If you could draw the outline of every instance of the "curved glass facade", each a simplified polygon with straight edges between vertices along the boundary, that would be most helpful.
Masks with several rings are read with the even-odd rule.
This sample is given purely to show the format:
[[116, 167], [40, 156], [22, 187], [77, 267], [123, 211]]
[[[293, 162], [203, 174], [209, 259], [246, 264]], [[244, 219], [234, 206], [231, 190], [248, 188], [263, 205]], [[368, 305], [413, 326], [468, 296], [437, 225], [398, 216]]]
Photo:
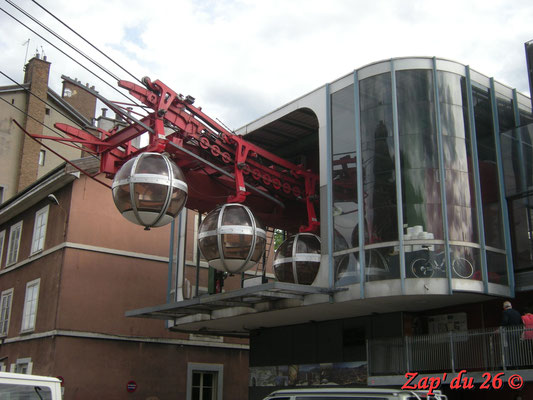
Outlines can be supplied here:
[[[463, 65], [443, 60], [418, 58], [392, 60], [367, 66], [355, 72], [352, 81], [331, 93], [332, 204], [335, 282], [337, 286], [376, 281], [401, 279], [403, 292], [405, 279], [447, 278], [450, 290], [462, 280], [483, 282], [472, 287], [487, 292], [490, 284], [509, 285], [514, 255], [518, 267], [521, 258], [531, 263], [530, 219], [527, 193], [533, 179], [532, 131], [517, 128], [531, 117], [531, 109], [517, 101], [516, 92], [470, 70]], [[512, 250], [510, 235], [526, 236], [524, 240], [514, 240]]]

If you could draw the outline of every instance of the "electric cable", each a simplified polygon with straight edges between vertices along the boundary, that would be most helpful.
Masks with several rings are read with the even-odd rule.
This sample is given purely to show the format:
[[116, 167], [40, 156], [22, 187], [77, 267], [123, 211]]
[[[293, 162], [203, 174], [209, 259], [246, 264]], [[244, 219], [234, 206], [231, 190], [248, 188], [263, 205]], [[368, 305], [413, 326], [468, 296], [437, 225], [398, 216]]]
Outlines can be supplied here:
[[[41, 121], [38, 120], [22, 109], [13, 104], [12, 104], [2, 97], [0, 97], [0, 100], [4, 102], [23, 114], [27, 117], [30, 118], [39, 124], [48, 129], [54, 133], [58, 134], [61, 138], [66, 138], [45, 124]], [[71, 147], [75, 147], [80, 150], [89, 153], [93, 158], [100, 159], [94, 154], [93, 154], [91, 150], [79, 146], [84, 146], [82, 145], [81, 145], [65, 143], [63, 144]]]
[[51, 16], [80, 38], [101, 54], [118, 67], [130, 76], [136, 80], [143, 85], [145, 84], [134, 75], [127, 70], [99, 49], [69, 26], [40, 4], [36, 0], [32, 0], [34, 3]]
[[96, 61], [84, 53], [79, 49], [51, 29], [19, 6], [15, 4], [10, 0], [4, 0], [9, 4], [41, 27], [58, 39], [72, 49], [81, 55], [90, 62], [105, 72], [118, 82], [121, 79]]
[[[75, 121], [73, 120], [71, 116], [67, 114], [53, 105], [49, 103], [32, 92], [21, 84], [17, 82], [9, 76], [2, 71], [0, 69], [0, 74], [2, 75], [12, 82], [20, 88], [25, 91], [30, 95], [34, 97], [43, 103], [63, 116], [71, 122], [75, 124], [80, 125]], [[61, 133], [57, 132], [54, 132], [52, 129], [52, 132], [56, 133], [62, 137], [64, 137]], [[85, 126], [81, 127], [85, 132], [89, 133], [91, 133], [85, 130]]]
[[112, 89], [118, 93], [122, 96], [126, 97], [129, 101], [133, 101], [129, 97], [119, 90], [113, 85], [107, 82], [107, 81], [72, 57], [38, 33], [25, 24], [14, 16], [1, 7], [0, 6], [0, 10], [9, 16], [27, 29], [39, 37], [57, 50], [71, 60], [100, 80]]

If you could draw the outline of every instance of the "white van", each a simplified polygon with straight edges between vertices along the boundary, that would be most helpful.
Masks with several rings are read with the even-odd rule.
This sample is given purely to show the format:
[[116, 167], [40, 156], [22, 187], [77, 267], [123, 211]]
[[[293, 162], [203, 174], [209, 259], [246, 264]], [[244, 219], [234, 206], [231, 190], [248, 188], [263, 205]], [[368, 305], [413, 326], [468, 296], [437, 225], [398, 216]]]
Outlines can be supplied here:
[[0, 400], [48, 400], [61, 400], [61, 383], [59, 379], [55, 378], [16, 373], [0, 372]]
[[263, 400], [359, 400], [447, 400], [447, 397], [438, 390], [434, 390], [432, 395], [428, 396], [427, 392], [419, 391], [399, 390], [391, 389], [369, 388], [316, 388], [312, 389], [297, 389], [279, 390], [272, 393]]

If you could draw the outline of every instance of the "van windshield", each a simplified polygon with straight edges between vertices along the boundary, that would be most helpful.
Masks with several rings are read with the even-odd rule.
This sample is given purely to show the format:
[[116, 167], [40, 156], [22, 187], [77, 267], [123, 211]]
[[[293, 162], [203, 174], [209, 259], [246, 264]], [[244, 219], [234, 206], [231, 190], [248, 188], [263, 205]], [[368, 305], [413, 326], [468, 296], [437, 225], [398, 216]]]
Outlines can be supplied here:
[[52, 393], [50, 388], [30, 385], [4, 384], [0, 384], [0, 400], [52, 400]]

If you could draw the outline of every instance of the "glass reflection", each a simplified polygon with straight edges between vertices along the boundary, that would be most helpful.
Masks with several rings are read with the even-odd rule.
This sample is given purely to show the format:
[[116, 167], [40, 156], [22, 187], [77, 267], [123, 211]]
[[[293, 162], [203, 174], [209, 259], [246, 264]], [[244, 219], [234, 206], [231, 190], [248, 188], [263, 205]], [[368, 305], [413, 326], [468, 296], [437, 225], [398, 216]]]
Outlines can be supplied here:
[[529, 193], [528, 188], [532, 186], [533, 172], [532, 168], [533, 150], [532, 144], [533, 124], [505, 132], [501, 137], [502, 154], [511, 154], [512, 157], [504, 157], [504, 170], [506, 194], [508, 201], [509, 220], [512, 240], [512, 249], [514, 269], [519, 270], [530, 269], [533, 262], [533, 235], [532, 231], [533, 223], [533, 198]]
[[[396, 185], [394, 169], [394, 142], [393, 135], [391, 77], [390, 72], [365, 79], [360, 82], [360, 98], [363, 182], [364, 212], [365, 216], [364, 239], [365, 244], [393, 241], [398, 239], [396, 200]], [[352, 244], [358, 247], [359, 233], [357, 226], [352, 235]]]
[[357, 224], [357, 192], [355, 126], [354, 91], [353, 84], [337, 92], [332, 94], [332, 137], [333, 159], [333, 221], [336, 232], [334, 239], [335, 248], [346, 247], [350, 240], [352, 231]]
[[[471, 131], [469, 131], [466, 81], [464, 77], [452, 73], [439, 71], [437, 75], [439, 94], [440, 118], [443, 135], [443, 151], [446, 174], [446, 182], [445, 180], [449, 240], [478, 243], [477, 216], [475, 197], [474, 172], [472, 160]], [[453, 98], [450, 92], [451, 87], [454, 91]]]
[[473, 96], [479, 167], [483, 213], [485, 232], [485, 239], [486, 245], [500, 249], [504, 248], [502, 214], [499, 193], [498, 175], [496, 161], [496, 150], [495, 146], [492, 113], [489, 92], [487, 88], [472, 87]]
[[[408, 227], [421, 227], [422, 232], [431, 235], [436, 239], [443, 239], [442, 218], [438, 161], [437, 133], [435, 119], [434, 93], [432, 71], [427, 70], [396, 71], [397, 83], [398, 118], [400, 141], [403, 211], [404, 224]], [[453, 102], [454, 96], [449, 91], [448, 98]]]

